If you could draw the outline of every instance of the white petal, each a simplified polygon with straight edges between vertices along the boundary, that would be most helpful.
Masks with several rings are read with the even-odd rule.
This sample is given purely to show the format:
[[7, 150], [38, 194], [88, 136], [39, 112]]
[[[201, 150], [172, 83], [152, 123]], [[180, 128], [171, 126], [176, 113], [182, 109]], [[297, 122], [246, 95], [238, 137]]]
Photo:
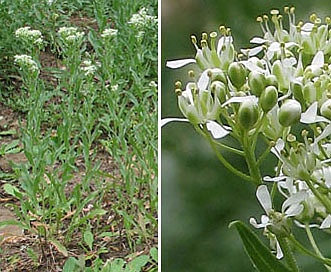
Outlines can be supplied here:
[[275, 146], [271, 148], [271, 152], [279, 158], [280, 152], [284, 149], [285, 145], [285, 142], [280, 138], [276, 141], [276, 145]]
[[222, 126], [216, 122], [214, 121], [208, 121], [206, 124], [207, 129], [211, 132], [212, 136], [216, 139], [219, 139], [224, 137], [230, 133], [230, 131], [226, 129]]
[[258, 44], [262, 44], [268, 41], [264, 39], [259, 37], [254, 37], [254, 38], [250, 40], [250, 43]]
[[276, 52], [280, 50], [280, 43], [278, 42], [272, 42], [268, 49], [269, 50], [272, 52]]
[[266, 71], [251, 61], [247, 60], [249, 61], [240, 61], [240, 63], [242, 63], [248, 70], [252, 71], [256, 71], [264, 74], [265, 72]]
[[324, 64], [324, 55], [323, 51], [318, 51], [314, 57], [311, 64], [312, 65], [319, 67], [322, 67]]
[[223, 36], [219, 39], [217, 47], [217, 53], [219, 54], [221, 52], [225, 39], [225, 37]]
[[259, 102], [258, 101], [258, 98], [255, 96], [236, 96], [232, 97], [226, 101], [226, 102], [221, 105], [221, 107], [223, 107], [231, 103], [241, 103], [245, 101], [251, 100], [255, 103]]
[[284, 256], [281, 248], [279, 243], [277, 239], [276, 240], [276, 258], [279, 259], [280, 259]]
[[317, 155], [318, 151], [318, 142], [327, 137], [331, 134], [331, 124], [330, 124], [326, 126], [321, 134], [317, 137], [315, 139], [313, 146], [314, 151]]
[[275, 52], [269, 50], [269, 47], [266, 54], [268, 60], [271, 60], [273, 57], [275, 53]]
[[284, 213], [288, 214], [288, 212], [287, 210], [291, 209], [291, 205], [292, 206], [298, 205], [308, 197], [308, 193], [305, 191], [299, 191], [291, 196], [287, 199], [286, 199], [282, 205], [282, 212], [286, 212]]
[[249, 49], [248, 54], [249, 57], [255, 56], [256, 55], [262, 51], [263, 49], [263, 47], [261, 46], [257, 46], [257, 47]]
[[289, 42], [285, 43], [285, 48], [288, 48], [294, 46], [298, 46], [298, 44], [294, 42]]
[[160, 124], [161, 128], [162, 127], [170, 122], [177, 122], [175, 121], [184, 122], [189, 122], [189, 120], [188, 119], [180, 118], [163, 118], [165, 119], [161, 119]]
[[[306, 228], [306, 225], [301, 223], [296, 220], [294, 220], [294, 222], [298, 227], [302, 228]], [[320, 225], [316, 224], [309, 224], [309, 226], [308, 224], [309, 228], [317, 228], [318, 227], [319, 229]]]
[[250, 218], [249, 223], [250, 221], [250, 224], [254, 226], [256, 228], [264, 228], [269, 224], [262, 223], [262, 221], [259, 225], [259, 222], [258, 224], [255, 218]]
[[221, 51], [224, 44], [228, 43], [232, 43], [233, 41], [233, 40], [232, 36], [230, 36], [224, 37], [224, 36], [220, 38], [218, 42], [217, 49], [217, 51], [218, 55]]
[[263, 179], [264, 181], [269, 182], [278, 182], [286, 179], [288, 177], [284, 176], [278, 176], [271, 178], [273, 177], [268, 176], [264, 176]]
[[327, 167], [323, 167], [323, 173], [325, 180], [325, 185], [329, 188], [331, 188], [331, 167], [329, 166]]
[[267, 214], [269, 213], [272, 208], [272, 204], [270, 195], [268, 189], [266, 185], [260, 185], [257, 189], [256, 195], [261, 205]]
[[208, 74], [209, 70], [205, 70], [201, 75], [198, 81], [197, 85], [199, 90], [207, 90], [208, 85], [209, 81], [209, 79]]
[[324, 229], [329, 228], [331, 227], [331, 215], [329, 214], [323, 221], [320, 227], [320, 229]]
[[166, 67], [174, 69], [179, 68], [191, 63], [196, 63], [196, 60], [194, 59], [182, 59], [178, 60], [168, 61], [167, 60]]
[[301, 204], [299, 205], [293, 205], [289, 207], [286, 211], [286, 215], [289, 217], [296, 216], [300, 214], [304, 210], [304, 206]]
[[285, 67], [290, 67], [294, 66], [297, 62], [296, 58], [292, 57], [290, 58], [285, 58], [283, 61], [284, 68]]
[[265, 225], [265, 226], [270, 225], [271, 225], [270, 220], [270, 218], [266, 215], [262, 215], [261, 218], [261, 223]]
[[318, 103], [316, 100], [314, 103], [310, 105], [306, 112], [302, 113], [301, 116], [300, 122], [308, 124], [320, 122], [323, 122], [330, 123], [330, 120], [322, 116], [319, 116], [317, 115]]
[[314, 24], [309, 22], [305, 23], [301, 28], [301, 30], [307, 32], [311, 32], [314, 26]]
[[302, 113], [301, 116], [300, 122], [310, 124], [310, 123], [314, 123], [317, 115], [318, 103], [316, 100], [314, 103], [310, 105], [306, 112]]

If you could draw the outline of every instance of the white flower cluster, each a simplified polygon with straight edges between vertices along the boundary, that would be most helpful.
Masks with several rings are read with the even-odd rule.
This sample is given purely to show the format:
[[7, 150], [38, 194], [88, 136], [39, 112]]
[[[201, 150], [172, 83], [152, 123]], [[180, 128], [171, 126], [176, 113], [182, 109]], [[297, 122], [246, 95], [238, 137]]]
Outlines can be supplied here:
[[[263, 228], [275, 247], [278, 259], [283, 256], [277, 237], [285, 237], [291, 234], [291, 222], [295, 222], [297, 226], [317, 227], [321, 229], [331, 229], [331, 143], [331, 20], [328, 16], [323, 20], [312, 13], [307, 23], [295, 22], [294, 8], [285, 7], [284, 11], [288, 19], [289, 30], [283, 27], [283, 17], [278, 10], [272, 10], [270, 16], [265, 15], [257, 18], [264, 36], [251, 38], [254, 47], [236, 52], [233, 45], [233, 40], [230, 29], [220, 26], [220, 38], [215, 31], [208, 35], [204, 32], [199, 47], [196, 37], [192, 35], [192, 41], [196, 49], [196, 58], [166, 62], [169, 68], [177, 68], [190, 64], [196, 64], [201, 71], [196, 79], [196, 72], [189, 71], [190, 80], [183, 89], [181, 82], [175, 82], [175, 91], [178, 97], [178, 105], [186, 119], [170, 118], [162, 120], [161, 125], [174, 121], [188, 121], [198, 129], [210, 131], [215, 140], [230, 135], [239, 141], [245, 150], [245, 144], [250, 143], [255, 146], [254, 140], [247, 140], [247, 136], [257, 140], [261, 135], [272, 146], [271, 151], [279, 160], [275, 170], [275, 177], [264, 176], [263, 181], [277, 183], [279, 193], [285, 198], [280, 212], [273, 208], [267, 185], [260, 185], [257, 190], [257, 197], [266, 213], [259, 224], [253, 217], [250, 221], [255, 227]], [[300, 130], [304, 126], [301, 135], [294, 135], [297, 130], [291, 129], [300, 123]], [[262, 184], [261, 176], [257, 175], [253, 178], [261, 178], [255, 184]], [[255, 165], [249, 165], [250, 170]]]
[[109, 38], [117, 36], [118, 32], [118, 30], [116, 29], [110, 28], [108, 28], [104, 30], [101, 35], [102, 38]]
[[75, 27], [61, 27], [58, 31], [58, 35], [65, 41], [69, 43], [74, 43], [81, 40], [84, 37], [85, 33], [83, 32], [79, 32], [77, 28]]
[[43, 38], [42, 33], [38, 30], [34, 30], [32, 29], [28, 26], [17, 29], [15, 32], [15, 36], [18, 38], [30, 43], [40, 46], [43, 44]]
[[130, 24], [134, 25], [139, 28], [141, 27], [145, 27], [149, 25], [153, 25], [157, 24], [157, 17], [155, 16], [148, 15], [145, 7], [141, 8], [138, 13], [132, 15], [132, 16], [128, 22]]
[[32, 72], [34, 72], [39, 71], [38, 64], [33, 60], [31, 56], [22, 54], [24, 55], [15, 55], [14, 58], [15, 63], [19, 65], [21, 69], [26, 69]]
[[90, 60], [84, 60], [82, 63], [82, 65], [81, 70], [85, 72], [85, 76], [92, 75], [96, 72], [97, 68], [97, 65], [92, 64], [92, 61]]

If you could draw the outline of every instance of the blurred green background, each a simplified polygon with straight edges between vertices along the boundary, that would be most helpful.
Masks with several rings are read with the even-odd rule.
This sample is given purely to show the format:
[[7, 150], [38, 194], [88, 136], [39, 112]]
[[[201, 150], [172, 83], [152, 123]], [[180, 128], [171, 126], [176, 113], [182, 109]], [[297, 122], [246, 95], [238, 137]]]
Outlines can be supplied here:
[[[234, 176], [221, 165], [207, 144], [194, 130], [189, 123], [171, 123], [162, 129], [161, 142], [162, 173], [161, 178], [161, 216], [162, 272], [227, 271], [233, 272], [240, 271], [254, 271], [245, 253], [238, 235], [235, 230], [228, 229], [228, 225], [231, 221], [239, 219], [247, 222], [251, 216], [259, 217], [263, 211], [256, 200], [253, 186]], [[261, 35], [260, 27], [256, 21], [256, 17], [269, 12], [272, 8], [279, 8], [282, 12], [284, 6], [295, 6], [297, 21], [302, 20], [306, 21], [311, 13], [316, 12], [322, 19], [327, 15], [331, 15], [331, 0], [311, 1], [221, 0], [162, 0], [161, 39], [161, 61], [162, 72], [161, 93], [162, 117], [183, 117], [177, 107], [177, 100], [174, 91], [174, 82], [180, 78], [185, 84], [187, 79], [186, 75], [190, 66], [178, 70], [172, 70], [165, 67], [166, 60], [194, 57], [195, 50], [190, 40], [190, 35], [195, 34], [200, 39], [201, 33], [215, 31], [221, 24], [231, 27], [236, 49], [248, 47], [250, 38], [255, 35]], [[306, 271], [325, 271], [309, 257], [300, 257], [299, 262]], [[324, 246], [331, 253], [331, 243], [325, 239]], [[232, 160], [234, 164], [244, 166], [244, 161]], [[270, 166], [266, 165], [265, 173], [271, 172]]]

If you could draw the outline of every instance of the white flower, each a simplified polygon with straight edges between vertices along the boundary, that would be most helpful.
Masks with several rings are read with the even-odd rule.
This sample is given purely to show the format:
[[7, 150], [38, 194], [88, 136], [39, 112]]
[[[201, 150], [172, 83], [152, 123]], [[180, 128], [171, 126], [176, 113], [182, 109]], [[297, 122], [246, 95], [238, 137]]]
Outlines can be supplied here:
[[83, 65], [80, 69], [85, 72], [85, 76], [92, 75], [94, 74], [97, 69], [97, 66], [92, 64], [92, 61], [90, 60], [84, 60], [82, 63]]
[[115, 85], [111, 85], [111, 91], [116, 92], [117, 92], [119, 88], [118, 84], [113, 84]]
[[31, 56], [22, 54], [24, 55], [15, 55], [14, 58], [15, 63], [16, 63], [22, 68], [26, 68], [31, 71], [34, 72], [38, 71], [39, 70], [38, 65], [32, 58]]
[[58, 35], [65, 41], [71, 43], [75, 42], [83, 38], [85, 34], [84, 32], [79, 32], [77, 28], [75, 27], [61, 27], [58, 31]]
[[[274, 211], [272, 207], [272, 203], [270, 195], [268, 189], [266, 185], [262, 185], [257, 188], [256, 196], [260, 203], [266, 214], [261, 216], [261, 223], [257, 223], [256, 218], [250, 218], [250, 222], [254, 227], [259, 228], [268, 228], [268, 230], [277, 235], [277, 231], [283, 234], [289, 232], [287, 222], [287, 218], [299, 215], [303, 210], [304, 206], [300, 203], [307, 198], [307, 192], [301, 191], [291, 196], [284, 201], [282, 205], [281, 213]], [[284, 257], [277, 240], [277, 259]]]
[[117, 36], [118, 32], [118, 30], [116, 29], [108, 28], [104, 30], [101, 35], [102, 38], [107, 38]]
[[16, 37], [31, 43], [33, 44], [42, 45], [43, 43], [43, 38], [42, 33], [38, 30], [34, 30], [32, 29], [28, 26], [17, 29], [15, 32], [15, 35]]
[[132, 15], [132, 16], [128, 22], [130, 24], [134, 25], [138, 27], [144, 27], [150, 25], [157, 24], [157, 17], [155, 16], [148, 15], [145, 7], [141, 8], [138, 13]]

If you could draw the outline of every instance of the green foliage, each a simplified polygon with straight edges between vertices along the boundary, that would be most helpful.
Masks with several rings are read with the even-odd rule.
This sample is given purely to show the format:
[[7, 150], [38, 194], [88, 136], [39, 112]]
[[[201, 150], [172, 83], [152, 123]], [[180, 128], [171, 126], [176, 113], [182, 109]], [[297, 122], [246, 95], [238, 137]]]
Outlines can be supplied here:
[[[12, 163], [14, 171], [14, 182], [4, 184], [3, 190], [21, 203], [14, 207], [21, 224], [29, 231], [38, 235], [41, 240], [47, 241], [63, 255], [68, 256], [71, 238], [81, 232], [80, 250], [91, 256], [97, 252], [110, 250], [101, 247], [97, 238], [109, 227], [98, 223], [103, 218], [113, 216], [112, 228], [122, 230], [114, 233], [126, 242], [132, 251], [153, 238], [157, 229], [157, 83], [157, 22], [148, 22], [144, 25], [128, 24], [129, 19], [145, 7], [149, 16], [157, 16], [157, 1], [92, 1], [78, 0], [74, 1], [16, 0], [12, 1], [0, 1], [1, 23], [9, 27], [0, 31], [0, 77], [1, 81], [0, 102], [22, 113], [17, 140], [0, 145], [0, 156], [20, 152], [28, 161]], [[38, 48], [15, 37], [15, 30], [25, 26], [41, 31], [46, 48]], [[69, 257], [63, 271], [76, 271], [85, 267], [85, 260]], [[76, 39], [63, 35], [58, 31], [64, 27], [75, 27], [80, 36]], [[14, 60], [14, 55], [31, 55], [30, 66]], [[105, 29], [117, 29], [119, 34], [109, 39], [103, 38]], [[143, 258], [138, 258], [128, 266], [133, 272], [139, 265], [144, 267]], [[108, 169], [102, 169], [100, 155], [112, 162]], [[45, 55], [51, 58], [52, 64], [45, 63]], [[99, 259], [100, 268], [109, 264]], [[11, 134], [7, 132], [1, 132], [1, 138]]]
[[139, 272], [143, 270], [141, 269], [146, 269], [146, 265], [150, 264], [149, 267], [146, 271], [153, 272], [158, 270], [155, 266], [157, 262], [157, 248], [151, 248], [150, 255], [144, 255], [146, 254], [140, 255], [135, 257], [129, 261], [126, 261], [122, 258], [116, 258], [111, 261], [107, 261], [106, 263], [100, 262], [99, 258], [96, 259], [91, 266], [85, 266], [84, 258], [80, 257], [77, 259], [73, 257], [68, 258], [63, 267], [63, 272], [76, 271], [89, 271], [94, 272], [98, 271], [105, 272]]
[[257, 271], [264, 272], [291, 272], [288, 268], [281, 263], [259, 239], [255, 233], [241, 221], [235, 221], [230, 224], [230, 227], [235, 227], [237, 230], [242, 240], [245, 247], [246, 251], [252, 262]]

